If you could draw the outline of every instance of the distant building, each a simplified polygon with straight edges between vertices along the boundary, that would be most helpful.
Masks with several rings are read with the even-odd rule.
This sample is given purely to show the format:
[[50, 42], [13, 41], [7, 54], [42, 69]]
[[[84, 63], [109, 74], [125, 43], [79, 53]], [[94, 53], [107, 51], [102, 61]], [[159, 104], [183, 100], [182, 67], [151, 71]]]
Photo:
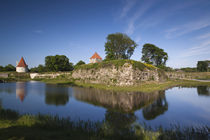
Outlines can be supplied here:
[[16, 68], [16, 72], [22, 73], [23, 72], [28, 72], [28, 66], [25, 62], [23, 58], [23, 56], [17, 65]]
[[102, 58], [95, 52], [94, 54], [90, 59], [90, 63], [95, 63], [102, 62]]

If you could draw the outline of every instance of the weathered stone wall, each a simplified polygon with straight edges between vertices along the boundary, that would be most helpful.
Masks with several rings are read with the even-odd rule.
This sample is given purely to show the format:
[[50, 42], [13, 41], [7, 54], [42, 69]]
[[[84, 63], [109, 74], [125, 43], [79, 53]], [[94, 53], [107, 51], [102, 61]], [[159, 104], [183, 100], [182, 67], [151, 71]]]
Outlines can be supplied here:
[[191, 73], [177, 72], [166, 72], [166, 74], [169, 80], [170, 79], [193, 79], [193, 77]]
[[70, 73], [68, 72], [64, 73], [66, 72], [61, 72], [63, 73], [42, 73], [44, 74], [40, 73], [30, 73], [30, 77], [31, 79], [35, 79], [38, 78], [38, 79], [42, 78], [46, 78], [50, 79], [57, 78], [59, 76], [66, 75], [70, 75]]
[[8, 78], [8, 73], [0, 73], [0, 78]]
[[122, 67], [118, 67], [118, 68], [113, 65], [113, 66], [95, 69], [79, 69], [75, 70], [72, 74], [72, 76], [74, 79], [78, 79], [83, 80], [88, 83], [92, 83], [105, 84], [112, 85], [125, 86], [136, 85], [143, 81], [160, 81], [160, 79], [159, 74], [157, 68], [156, 70], [152, 70], [146, 69], [146, 68], [142, 71], [138, 69], [134, 69], [132, 65], [128, 63], [125, 63]]

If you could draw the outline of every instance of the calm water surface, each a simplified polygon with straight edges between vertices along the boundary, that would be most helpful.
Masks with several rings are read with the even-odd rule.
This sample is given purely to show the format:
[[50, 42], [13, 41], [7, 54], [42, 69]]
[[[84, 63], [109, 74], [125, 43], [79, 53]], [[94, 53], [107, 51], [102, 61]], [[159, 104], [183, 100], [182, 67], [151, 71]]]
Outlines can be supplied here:
[[80, 120], [103, 121], [111, 121], [117, 124], [123, 124], [127, 125], [135, 123], [145, 123], [153, 127], [163, 126], [167, 128], [172, 124], [179, 124], [182, 126], [199, 126], [206, 125], [210, 126], [210, 87], [200, 86], [202, 87], [184, 88], [180, 88], [176, 87], [165, 91], [159, 91], [152, 93], [128, 92], [116, 92], [85, 88], [74, 87], [70, 87], [51, 85], [39, 82], [32, 82], [2, 83], [0, 85], [0, 106], [5, 109], [15, 110], [21, 114], [39, 114], [37, 113], [45, 114], [58, 115], [61, 117], [69, 117], [73, 120], [82, 119]]

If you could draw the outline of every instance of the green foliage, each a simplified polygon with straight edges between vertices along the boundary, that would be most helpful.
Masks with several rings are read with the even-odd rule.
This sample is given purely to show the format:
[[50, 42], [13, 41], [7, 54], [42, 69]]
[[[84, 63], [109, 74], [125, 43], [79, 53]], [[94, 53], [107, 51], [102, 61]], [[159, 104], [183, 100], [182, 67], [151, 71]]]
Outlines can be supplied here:
[[185, 68], [181, 68], [182, 71], [187, 72], [197, 72], [197, 68], [193, 68], [187, 67]]
[[2, 66], [0, 66], [0, 72], [4, 71], [4, 67]]
[[167, 60], [168, 60], [168, 54], [166, 52], [165, 53], [163, 49], [159, 48], [156, 46], [152, 44], [145, 44], [142, 49], [142, 56], [141, 60], [145, 62], [146, 63], [152, 64], [156, 66], [158, 66], [165, 65]]
[[206, 61], [198, 61], [197, 66], [197, 70], [200, 72], [207, 72], [208, 70], [208, 62]]
[[81, 60], [73, 67], [77, 67], [81, 65], [85, 64], [85, 62]]
[[49, 56], [45, 57], [45, 65], [48, 71], [56, 71], [54, 72], [61, 71], [72, 71], [73, 69], [73, 64], [69, 62], [69, 59], [64, 55], [57, 55], [53, 56]]
[[47, 70], [45, 66], [40, 64], [38, 67], [31, 68], [30, 71], [31, 72], [36, 72], [40, 73], [43, 72], [47, 72]]
[[16, 69], [13, 65], [9, 64], [8, 65], [4, 67], [2, 66], [0, 66], [0, 72], [7, 71], [16, 71]]
[[107, 42], [105, 44], [106, 59], [108, 60], [123, 59], [130, 59], [134, 51], [137, 46], [137, 44], [129, 37], [125, 34], [120, 33], [116, 33], [114, 34], [109, 34], [107, 37]]
[[165, 71], [170, 72], [175, 71], [173, 68], [165, 66], [166, 65], [160, 65], [157, 67]]

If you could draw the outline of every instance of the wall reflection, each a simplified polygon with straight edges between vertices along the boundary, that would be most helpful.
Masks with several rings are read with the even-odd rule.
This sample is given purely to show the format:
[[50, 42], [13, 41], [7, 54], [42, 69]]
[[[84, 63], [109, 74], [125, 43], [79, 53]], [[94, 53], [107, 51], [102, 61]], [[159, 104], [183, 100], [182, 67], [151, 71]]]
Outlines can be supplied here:
[[24, 82], [16, 82], [16, 98], [19, 98], [21, 102], [23, 102], [27, 94], [27, 92], [26, 83]]
[[45, 90], [45, 103], [49, 105], [55, 105], [57, 106], [62, 105], [66, 105], [64, 104], [68, 103], [69, 99], [68, 88], [66, 87], [62, 87], [51, 85], [46, 85]]
[[128, 113], [133, 113], [137, 110], [143, 108], [143, 115], [145, 119], [150, 120], [154, 119], [168, 110], [168, 104], [166, 100], [165, 93], [164, 91], [159, 91], [151, 93], [130, 92], [117, 92], [101, 90], [88, 88], [80, 88], [76, 87], [78, 88], [74, 88], [74, 95], [76, 99], [85, 102], [95, 105], [100, 106], [107, 108], [108, 112], [112, 111], [115, 112], [120, 112], [130, 114]]
[[210, 87], [204, 86], [198, 86], [197, 88], [197, 92], [199, 96], [210, 96]]

